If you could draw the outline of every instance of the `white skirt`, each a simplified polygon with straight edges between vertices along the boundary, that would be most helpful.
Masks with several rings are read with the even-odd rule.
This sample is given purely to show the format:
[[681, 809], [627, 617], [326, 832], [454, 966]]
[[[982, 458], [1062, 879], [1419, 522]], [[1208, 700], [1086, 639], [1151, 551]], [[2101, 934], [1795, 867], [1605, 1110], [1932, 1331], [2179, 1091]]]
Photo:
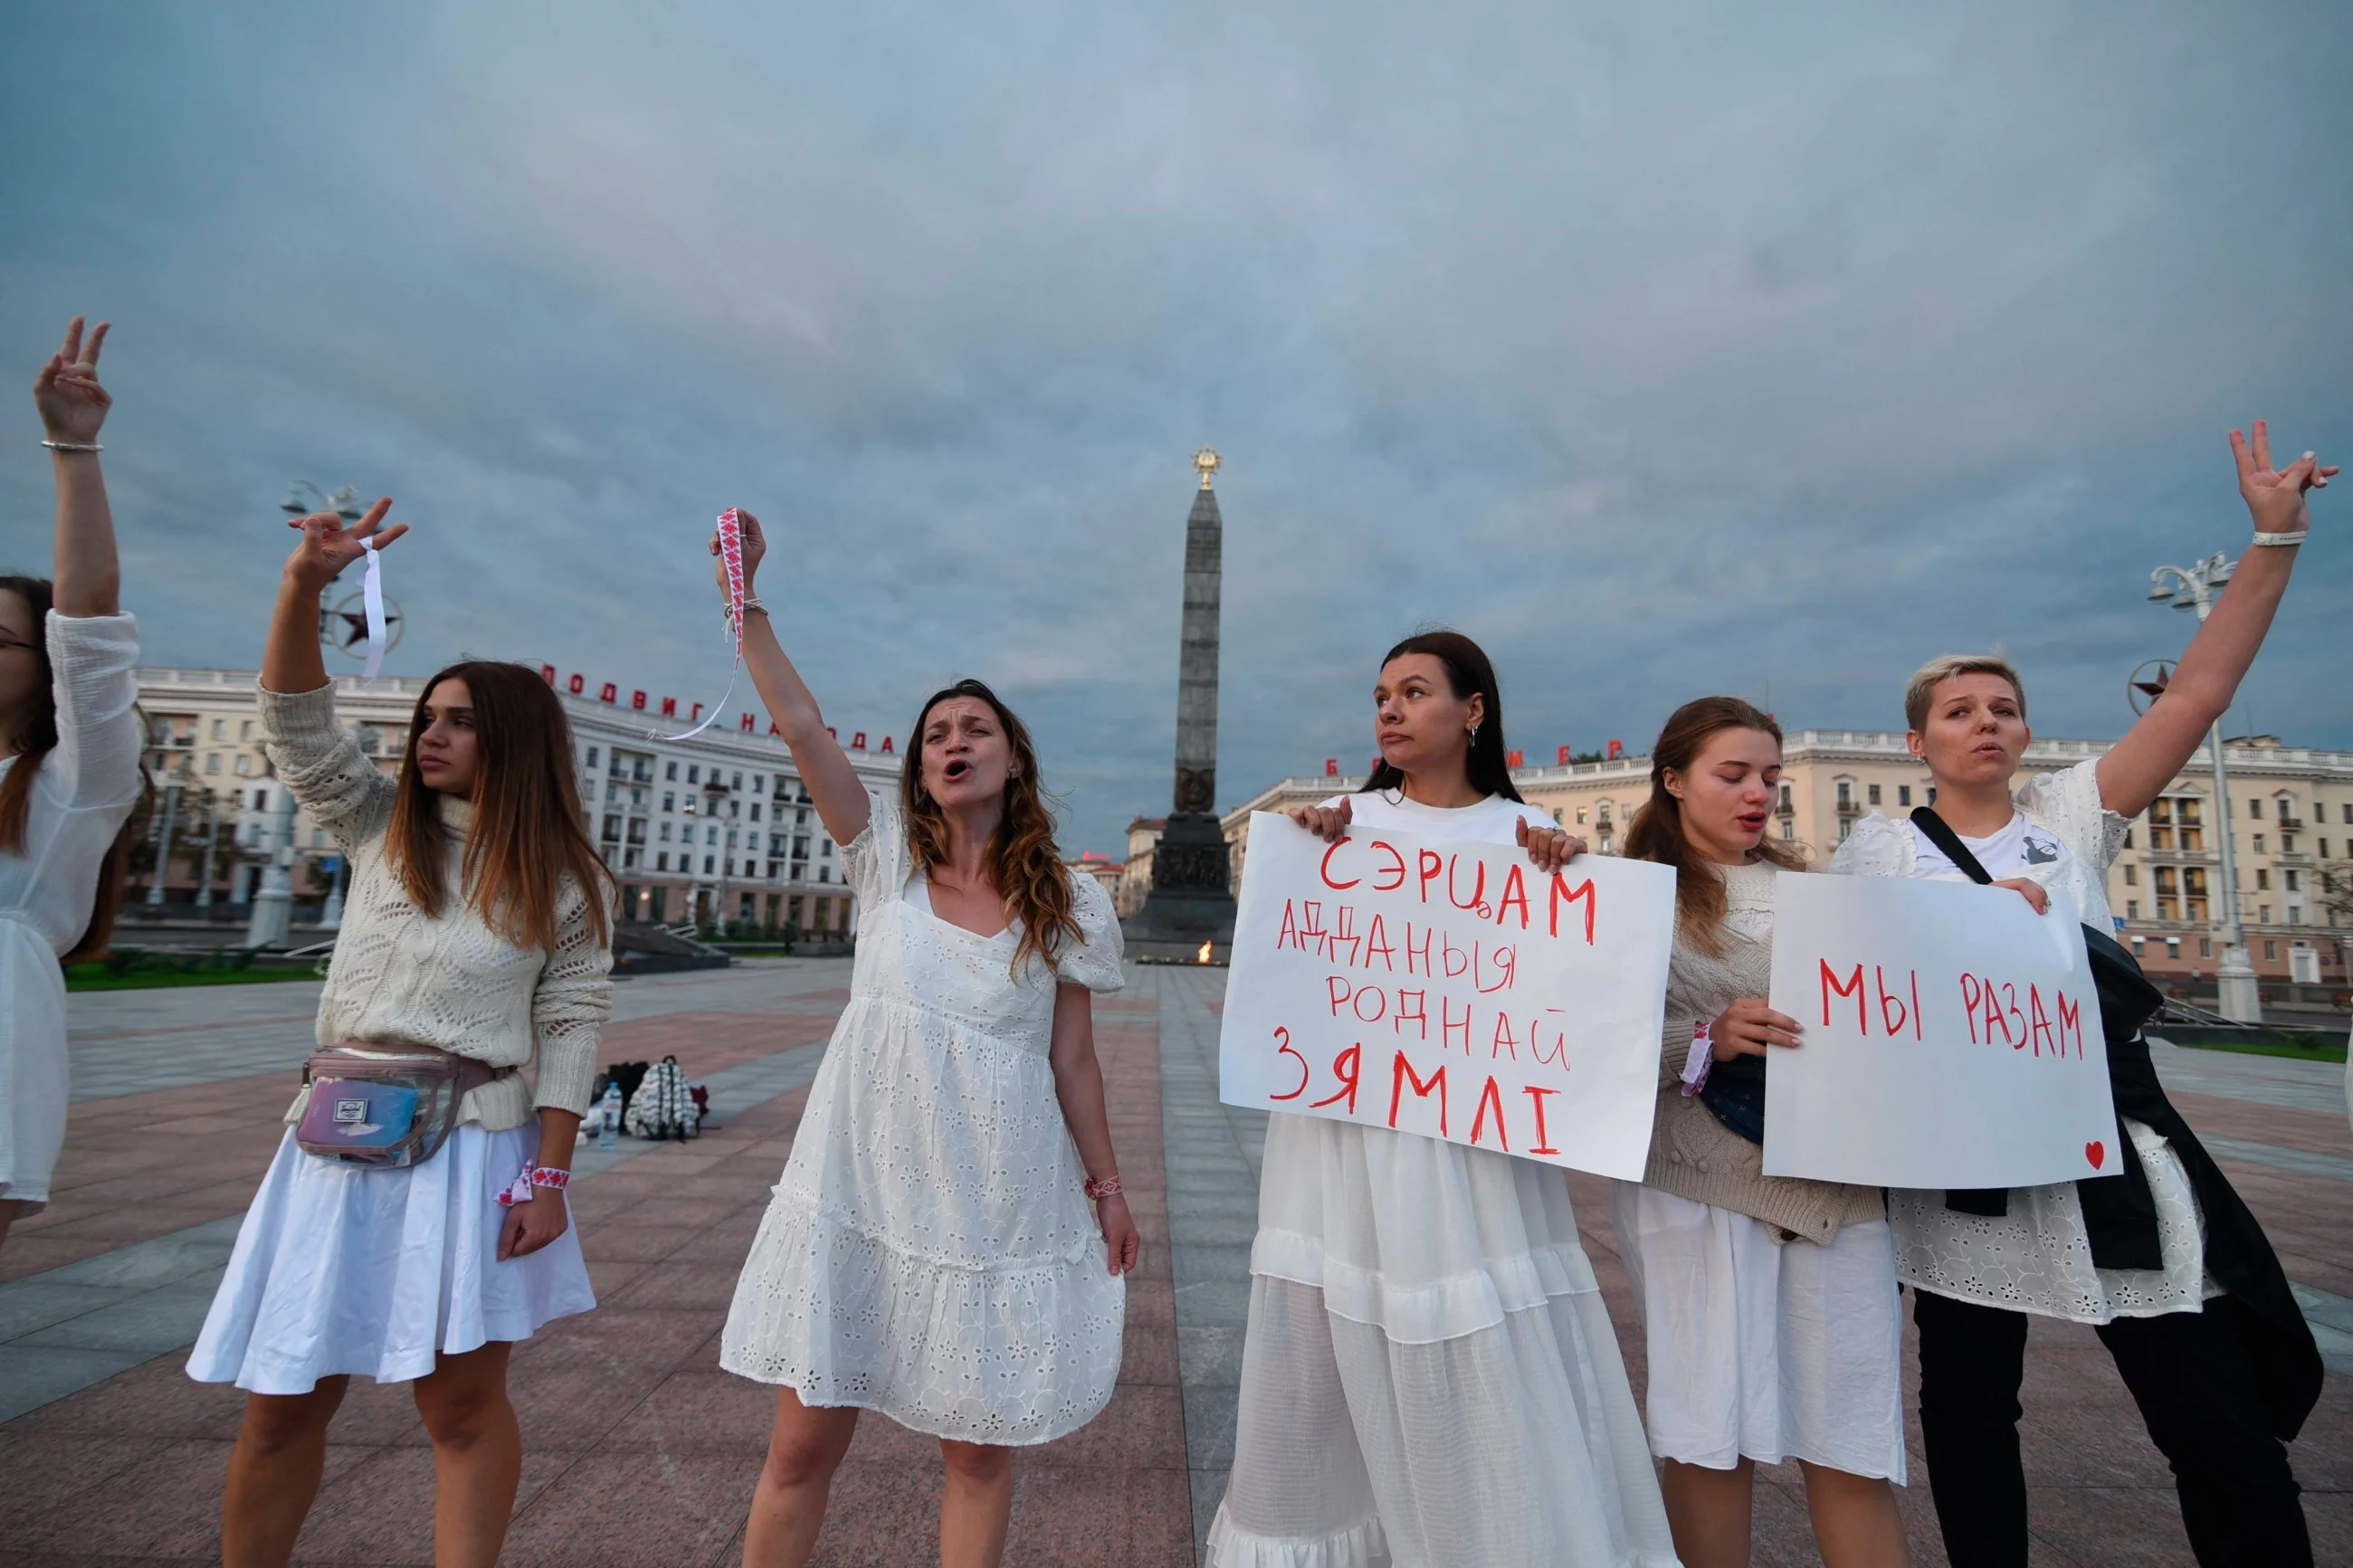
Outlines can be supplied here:
[[1277, 1115], [1269, 1122], [1231, 1479], [1207, 1543], [1212, 1568], [1664, 1568], [1675, 1560], [1661, 1495], [1612, 1327], [1577, 1232], [1563, 1170], [1453, 1143], [1314, 1118]]
[[469, 1352], [488, 1342], [525, 1341], [543, 1323], [596, 1306], [575, 1225], [543, 1249], [518, 1259], [497, 1260], [498, 1238], [508, 1211], [495, 1200], [538, 1148], [536, 1124], [492, 1132], [470, 1123], [456, 1128], [439, 1151], [419, 1165], [396, 1171], [345, 1165], [303, 1153], [289, 1131], [243, 1222], [234, 1251], [187, 1366], [192, 1378], [267, 1394], [302, 1394], [325, 1377], [357, 1373], [385, 1384], [411, 1380], [433, 1372], [438, 1354]]
[[1769, 1465], [1794, 1458], [1862, 1476], [1906, 1481], [1901, 1384], [1901, 1319], [1890, 1227], [1884, 1220], [1841, 1226], [1829, 1246], [1800, 1240], [1776, 1243], [1764, 1221], [1622, 1180], [1613, 1184], [1613, 1223], [1646, 1328], [1649, 1374], [1647, 1416], [1651, 1451], [1662, 1458], [1709, 1468], [1731, 1469], [1743, 1457]]

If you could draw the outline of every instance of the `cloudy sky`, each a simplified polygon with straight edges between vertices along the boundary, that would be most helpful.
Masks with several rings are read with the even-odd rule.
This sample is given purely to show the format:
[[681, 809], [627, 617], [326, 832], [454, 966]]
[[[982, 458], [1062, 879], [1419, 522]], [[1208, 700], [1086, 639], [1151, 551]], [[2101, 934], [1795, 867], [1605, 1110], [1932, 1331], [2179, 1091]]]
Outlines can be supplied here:
[[[694, 699], [726, 679], [702, 542], [719, 508], [751, 506], [779, 542], [762, 593], [837, 722], [902, 733], [924, 692], [965, 672], [995, 682], [1033, 722], [1076, 847], [1113, 848], [1128, 816], [1167, 805], [1182, 535], [1197, 444], [1219, 447], [1227, 533], [1221, 797], [1367, 752], [1374, 660], [1417, 624], [1458, 625], [1496, 654], [1515, 746], [1642, 744], [1675, 701], [1726, 689], [1767, 700], [1790, 726], [1898, 728], [1901, 679], [1931, 654], [2002, 646], [2025, 665], [2042, 732], [2117, 733], [2128, 669], [2181, 647], [2189, 621], [2143, 602], [2150, 566], [2244, 545], [2224, 432], [2265, 415], [2286, 451], [2353, 452], [2353, 9], [2316, 4], [1886, 5], [1039, 5], [988, 6], [12, 6], [0, 13], [0, 349], [28, 377], [73, 311], [111, 316], [110, 475], [151, 661], [251, 667], [286, 540], [276, 501], [295, 476], [393, 495], [416, 531], [386, 561], [412, 626], [393, 668], [420, 674], [459, 651], [525, 658]], [[2313, 544], [2232, 726], [2352, 747], [2353, 489], [2321, 496]], [[49, 491], [29, 408], [0, 465], [0, 554], [40, 563]]]

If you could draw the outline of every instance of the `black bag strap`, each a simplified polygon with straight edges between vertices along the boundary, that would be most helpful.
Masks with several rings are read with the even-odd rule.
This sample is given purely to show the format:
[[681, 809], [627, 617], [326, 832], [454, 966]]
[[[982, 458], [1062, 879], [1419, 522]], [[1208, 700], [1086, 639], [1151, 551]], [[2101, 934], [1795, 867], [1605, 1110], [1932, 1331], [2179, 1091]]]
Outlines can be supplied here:
[[1958, 868], [1978, 884], [1989, 884], [1994, 880], [1957, 833], [1931, 807], [1924, 805], [1914, 809], [1909, 819]]

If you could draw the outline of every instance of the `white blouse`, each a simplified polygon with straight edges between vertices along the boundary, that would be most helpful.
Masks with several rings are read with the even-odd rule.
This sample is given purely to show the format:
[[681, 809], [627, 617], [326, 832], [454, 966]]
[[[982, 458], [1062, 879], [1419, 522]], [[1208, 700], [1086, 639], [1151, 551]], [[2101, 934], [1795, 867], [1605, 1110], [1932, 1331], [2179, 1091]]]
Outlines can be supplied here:
[[[0, 854], [0, 1198], [43, 1204], [61, 1142], [68, 1099], [65, 988], [58, 959], [79, 941], [90, 921], [100, 867], [141, 792], [142, 732], [135, 708], [139, 646], [135, 620], [128, 615], [73, 618], [50, 611], [45, 626], [57, 712], [58, 744], [41, 760], [28, 804], [23, 852]], [[0, 760], [0, 779], [19, 763], [12, 757]]]
[[[2007, 1215], [1989, 1218], [1948, 1210], [1943, 1191], [1890, 1189], [1889, 1209], [1900, 1279], [1918, 1289], [1953, 1299], [2090, 1323], [2199, 1309], [2212, 1293], [2204, 1274], [2200, 1218], [2186, 1170], [2164, 1136], [2128, 1118], [2123, 1123], [2148, 1179], [2156, 1205], [2163, 1268], [2152, 1271], [2096, 1268], [2074, 1183], [2010, 1190]], [[2113, 924], [2105, 886], [2106, 872], [2119, 852], [2130, 821], [2104, 806], [2093, 759], [2056, 774], [2038, 774], [2016, 795], [2016, 808], [2031, 826], [2054, 837], [2067, 853], [2055, 861], [2028, 865], [2022, 872], [2053, 893], [2052, 918], [2067, 918], [2065, 904], [2085, 923], [2107, 931]], [[1921, 874], [1916, 830], [1875, 812], [1859, 823], [1831, 861], [1832, 873], [1906, 877]], [[1956, 870], [1934, 879], [1968, 879]]]

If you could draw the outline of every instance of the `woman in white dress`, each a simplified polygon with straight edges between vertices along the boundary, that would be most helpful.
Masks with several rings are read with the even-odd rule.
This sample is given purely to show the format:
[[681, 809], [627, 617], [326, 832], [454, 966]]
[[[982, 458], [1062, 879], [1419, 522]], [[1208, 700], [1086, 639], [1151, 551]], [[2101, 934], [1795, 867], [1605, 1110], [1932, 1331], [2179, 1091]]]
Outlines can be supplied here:
[[119, 569], [97, 438], [111, 402], [95, 372], [108, 322], [87, 333], [79, 316], [37, 378], [35, 392], [58, 486], [54, 579], [0, 574], [0, 1244], [17, 1215], [45, 1207], [68, 1116], [68, 1066], [62, 963], [105, 948], [121, 883], [121, 834], [142, 792], [140, 725], [135, 710], [136, 622], [119, 609]]
[[[2089, 1181], [1987, 1193], [1890, 1191], [1898, 1274], [1914, 1289], [1921, 1362], [1921, 1420], [1931, 1488], [1948, 1556], [1957, 1568], [2027, 1563], [2030, 1526], [2017, 1428], [2029, 1314], [2094, 1325], [2174, 1473], [2190, 1546], [2201, 1563], [2309, 1564], [2312, 1550], [2285, 1449], [2319, 1394], [2323, 1364], [2262, 1229], [2162, 1094], [2143, 1042], [2109, 1043], [2111, 1083], [2146, 1111], [2123, 1114], [2125, 1173]], [[2031, 738], [2021, 677], [2004, 659], [1962, 656], [1936, 660], [1914, 676], [1905, 698], [1909, 747], [1931, 773], [1935, 813], [1982, 871], [2051, 915], [2112, 929], [2105, 879], [2134, 818], [2167, 790], [2228, 706], [2263, 642], [2309, 525], [2304, 493], [2336, 474], [2309, 455], [2274, 470], [2265, 426], [2256, 423], [2252, 446], [2232, 431], [2240, 487], [2257, 530], [2230, 584], [2184, 653], [2162, 698], [2103, 756], [2011, 788]], [[1962, 879], [1964, 873], [1919, 825], [1871, 814], [1840, 847], [1831, 868], [1852, 874]]]
[[505, 1390], [509, 1351], [547, 1321], [596, 1305], [563, 1192], [609, 1004], [611, 883], [584, 827], [563, 706], [535, 671], [515, 665], [467, 660], [427, 680], [395, 777], [382, 773], [337, 720], [319, 644], [319, 595], [364, 548], [398, 539], [404, 525], [380, 529], [388, 500], [351, 526], [331, 513], [294, 521], [303, 537], [285, 565], [257, 694], [267, 751], [279, 779], [349, 859], [350, 892], [317, 1016], [317, 1045], [376, 1056], [448, 1056], [465, 1091], [446, 1141], [427, 1158], [403, 1167], [348, 1163], [299, 1148], [294, 1136], [312, 1093], [306, 1084], [286, 1114], [290, 1128], [248, 1214], [187, 1369], [200, 1382], [233, 1382], [249, 1394], [226, 1483], [222, 1552], [230, 1568], [287, 1563], [322, 1476], [328, 1426], [353, 1374], [413, 1385], [436, 1454], [435, 1561], [442, 1568], [490, 1568], [501, 1546], [520, 1479], [521, 1434]]
[[1799, 1461], [1819, 1552], [1827, 1568], [1899, 1568], [1909, 1560], [1891, 1485], [1905, 1479], [1899, 1303], [1892, 1244], [1880, 1188], [1765, 1175], [1762, 1167], [1764, 1052], [1799, 1046], [1799, 1021], [1768, 1006], [1777, 875], [1805, 868], [1801, 857], [1765, 837], [1782, 768], [1780, 730], [1770, 717], [1736, 697], [1686, 702], [1670, 717], [1652, 750], [1651, 795], [1629, 828], [1625, 854], [1671, 866], [1677, 873], [1678, 930], [1670, 973], [1661, 1085], [1644, 1179], [1613, 1184], [1613, 1221], [1647, 1331], [1647, 1421], [1677, 1550], [1686, 1568], [1744, 1568], [1750, 1557], [1754, 1465]]
[[[1093, 879], [1067, 871], [1055, 847], [1031, 743], [1020, 722], [978, 681], [935, 693], [918, 714], [897, 795], [869, 795], [754, 598], [746, 602], [744, 656], [842, 858], [860, 913], [852, 991], [813, 1086], [786, 1169], [744, 1266], [722, 1341], [723, 1366], [778, 1388], [776, 1420], [745, 1533], [746, 1568], [797, 1568], [811, 1554], [832, 1478], [864, 1408], [940, 1440], [946, 1474], [939, 1546], [942, 1563], [976, 1568], [999, 1562], [1010, 1520], [1012, 1449], [1063, 1436], [1091, 1420], [1111, 1398], [1121, 1359], [1125, 1271], [1135, 1266], [1140, 1240], [1121, 1189], [1092, 1032], [1091, 994], [1122, 985], [1120, 931], [1108, 898]], [[757, 520], [742, 513], [744, 588], [748, 595], [765, 545]]]
[[[1609, 1315], [1579, 1238], [1564, 1171], [1551, 1165], [1385, 1129], [1279, 1113], [1268, 1121], [1231, 1480], [1210, 1531], [1208, 1561], [1219, 1568], [1587, 1568], [1675, 1561], [1659, 1488]], [[1546, 872], [1585, 847], [1518, 797], [1506, 766], [1499, 694], [1491, 662], [1472, 640], [1450, 631], [1409, 637], [1385, 657], [1374, 691], [1380, 763], [1364, 792], [1293, 814], [1301, 826], [1335, 840], [1352, 822], [1438, 837], [1524, 846]]]

